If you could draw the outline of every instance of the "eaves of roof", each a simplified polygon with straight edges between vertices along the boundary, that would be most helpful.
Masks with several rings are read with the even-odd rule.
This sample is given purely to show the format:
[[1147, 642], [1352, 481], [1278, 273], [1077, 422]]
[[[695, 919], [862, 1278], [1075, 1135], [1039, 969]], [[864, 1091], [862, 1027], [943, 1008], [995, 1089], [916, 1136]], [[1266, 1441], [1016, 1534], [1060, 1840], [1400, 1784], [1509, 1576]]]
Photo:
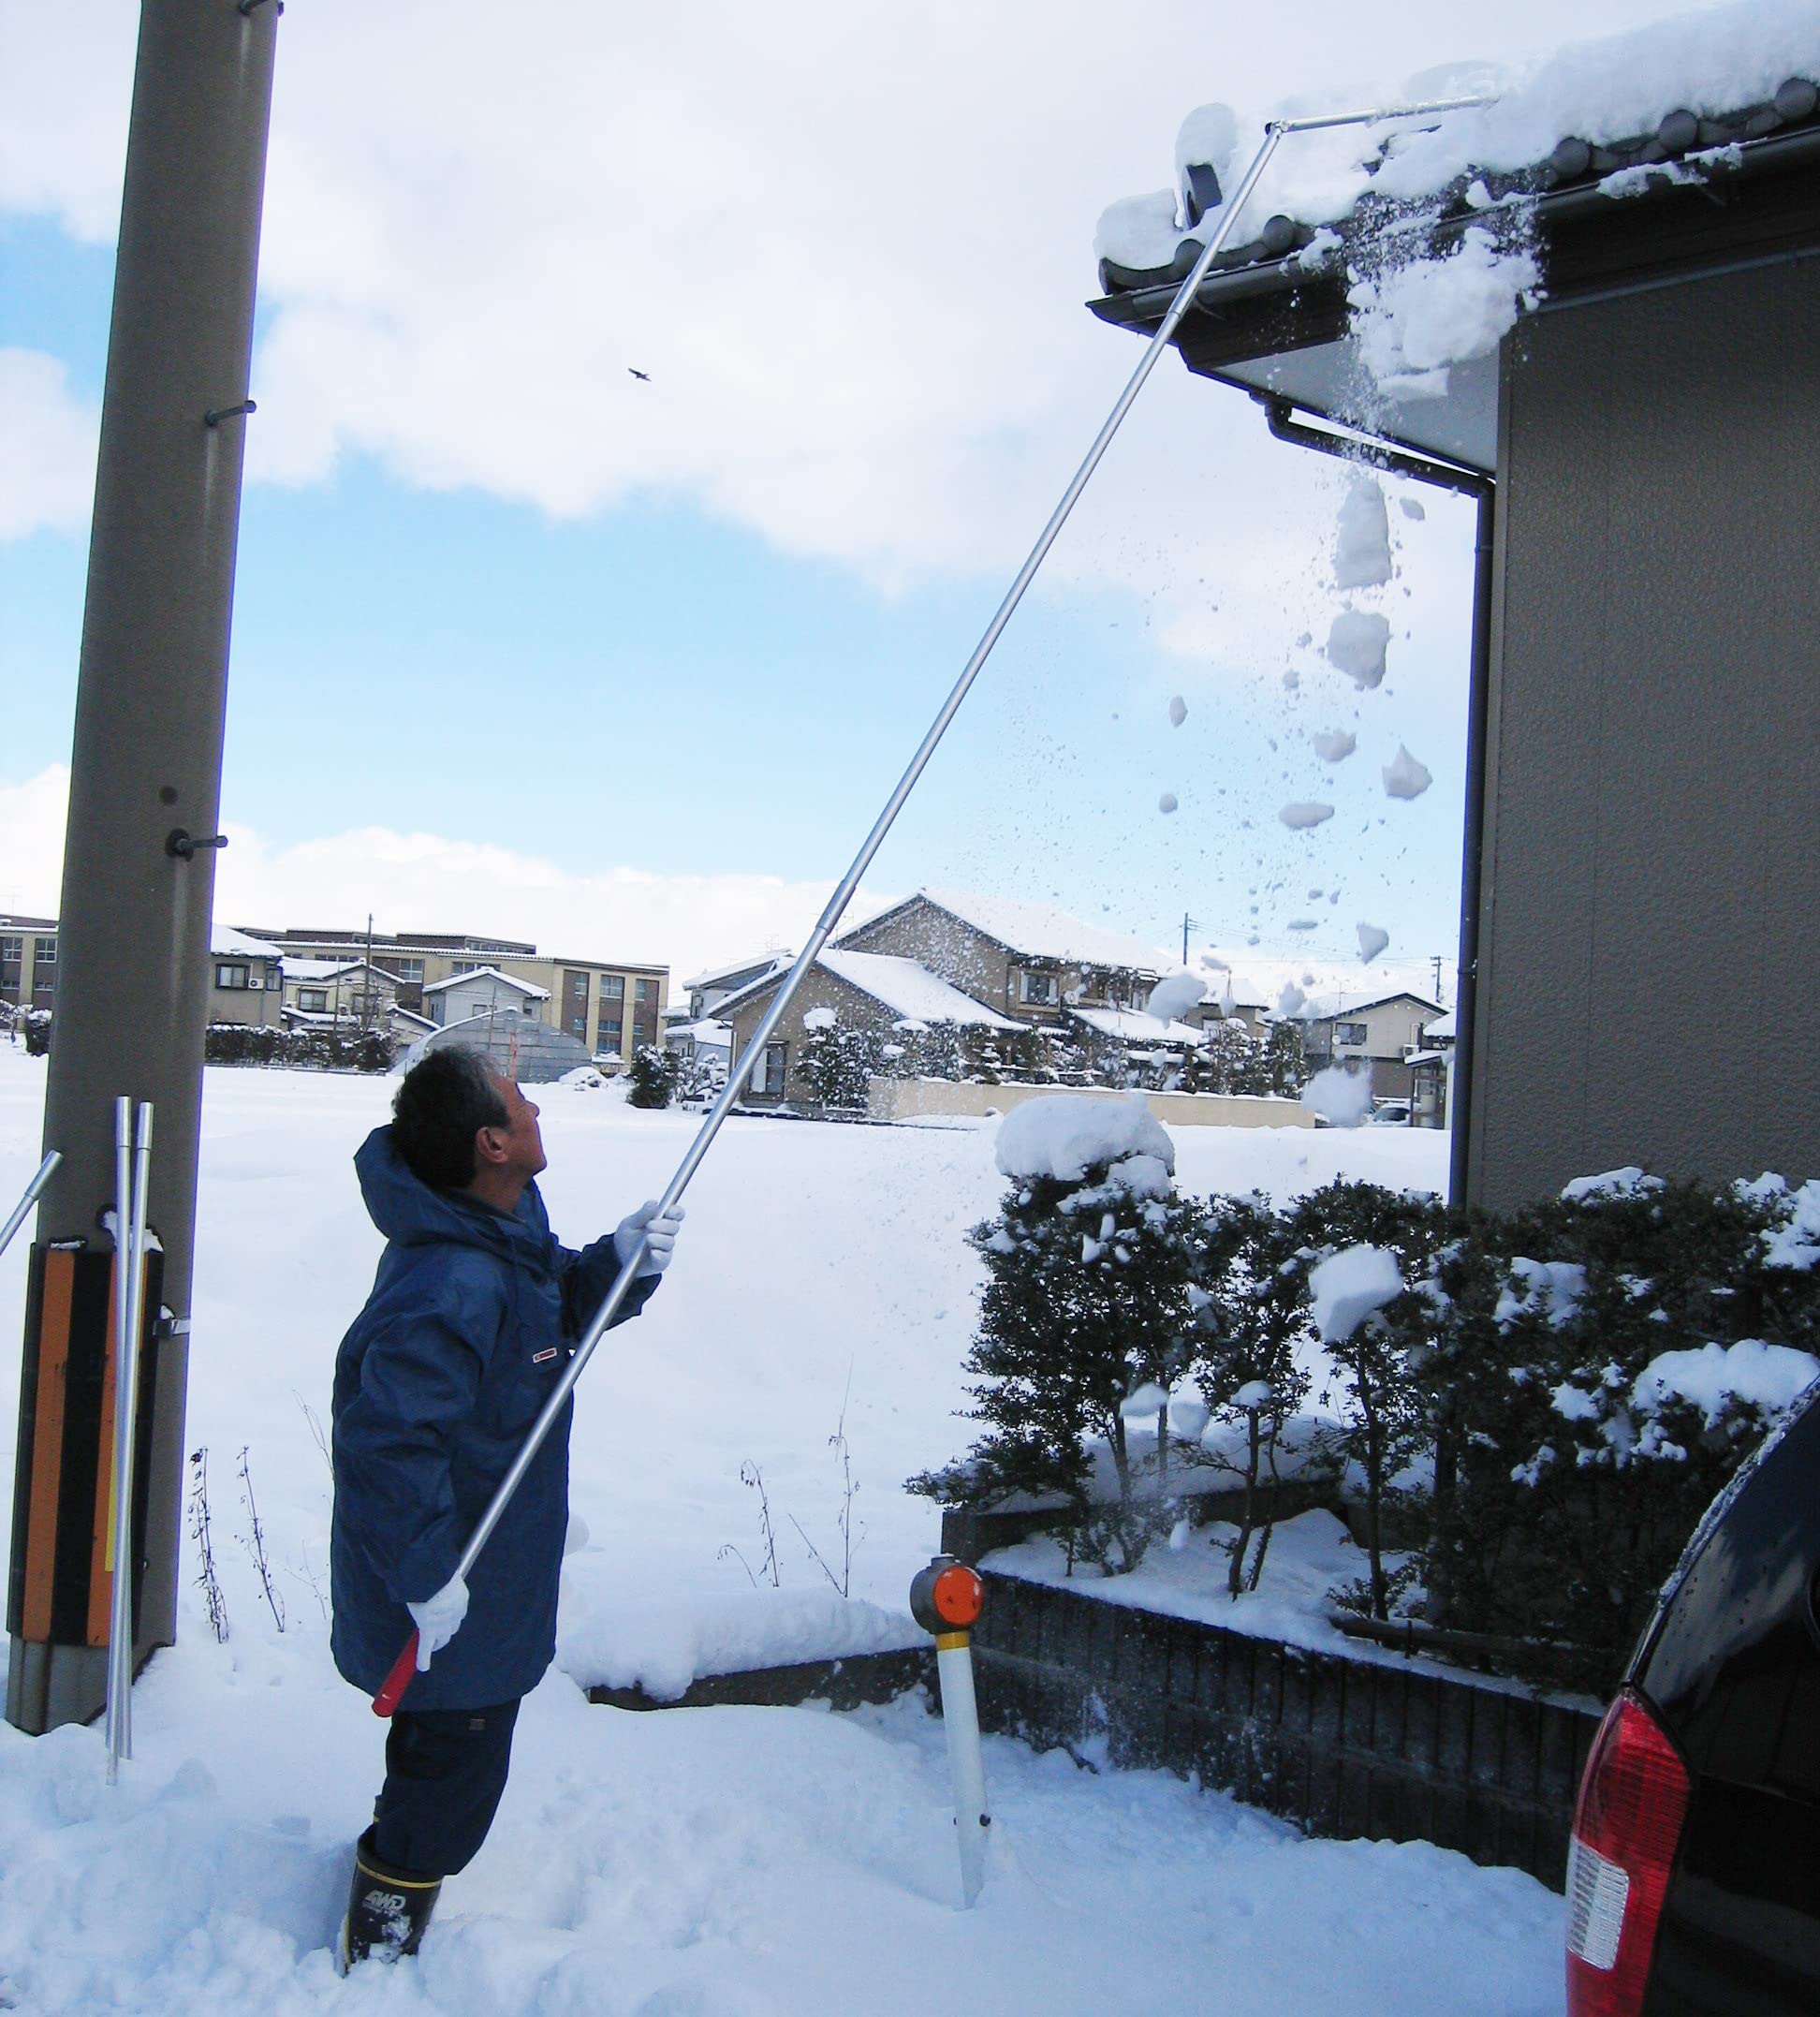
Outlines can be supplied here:
[[[1672, 113], [1655, 132], [1609, 148], [1564, 138], [1547, 160], [1518, 175], [1463, 178], [1426, 203], [1403, 203], [1367, 197], [1334, 227], [1340, 243], [1309, 260], [1314, 232], [1288, 217], [1272, 217], [1258, 240], [1221, 257], [1174, 338], [1189, 369], [1210, 375], [1259, 358], [1337, 341], [1349, 331], [1348, 269], [1358, 250], [1389, 227], [1427, 216], [1430, 250], [1440, 255], [1506, 206], [1525, 210], [1534, 229], [1544, 291], [1550, 302], [1696, 275], [1725, 267], [1798, 255], [1820, 244], [1820, 101], [1791, 120], [1764, 104], [1712, 122]], [[1140, 273], [1103, 267], [1104, 295], [1087, 304], [1102, 320], [1141, 331], [1159, 324], [1199, 248], [1186, 237], [1174, 267]], [[1608, 193], [1607, 177], [1640, 168], [1640, 185]], [[1474, 181], [1485, 185], [1494, 209], [1467, 200]]]

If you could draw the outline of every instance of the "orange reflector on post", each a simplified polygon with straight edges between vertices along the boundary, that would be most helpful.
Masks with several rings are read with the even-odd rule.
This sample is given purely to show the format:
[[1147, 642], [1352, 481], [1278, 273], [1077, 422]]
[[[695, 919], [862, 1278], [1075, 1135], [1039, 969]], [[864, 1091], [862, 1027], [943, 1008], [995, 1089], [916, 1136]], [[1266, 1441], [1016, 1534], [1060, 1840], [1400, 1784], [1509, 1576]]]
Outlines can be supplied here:
[[983, 1601], [983, 1586], [977, 1574], [966, 1565], [957, 1563], [941, 1570], [934, 1580], [931, 1594], [933, 1610], [946, 1625], [959, 1630], [970, 1629], [979, 1617]]

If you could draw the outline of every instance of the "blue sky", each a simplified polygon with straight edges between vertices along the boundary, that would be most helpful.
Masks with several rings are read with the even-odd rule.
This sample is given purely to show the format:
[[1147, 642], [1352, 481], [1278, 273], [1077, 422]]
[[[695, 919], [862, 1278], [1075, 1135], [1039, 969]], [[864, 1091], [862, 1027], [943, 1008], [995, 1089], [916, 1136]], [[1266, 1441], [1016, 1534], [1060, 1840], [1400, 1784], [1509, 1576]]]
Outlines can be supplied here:
[[[1524, 19], [1419, 0], [1373, 23], [1316, 5], [1304, 50], [1184, 4], [1112, 40], [1090, 7], [932, 8], [912, 23], [800, 4], [783, 38], [717, 4], [673, 20], [596, 9], [554, 76], [495, 8], [403, 0], [380, 21], [350, 0], [298, 0], [281, 25], [224, 782], [222, 901], [237, 922], [377, 916], [383, 927], [500, 931], [690, 968], [800, 934], [854, 850], [1138, 353], [1085, 314], [1097, 209], [1168, 179], [1175, 125], [1197, 101], [1370, 94], [1446, 59], [1518, 55], [1559, 29], [1622, 28], [1660, 8], [1537, 5]], [[1033, 895], [1179, 949], [1180, 921], [1271, 985], [1293, 965], [1359, 985], [1414, 978], [1455, 935], [1471, 511], [1430, 493], [1420, 523], [1399, 514], [1391, 678], [1358, 697], [1299, 637], [1325, 635], [1340, 471], [1268, 439], [1247, 402], [1166, 361], [867, 883], [879, 897], [925, 884]], [[55, 906], [57, 766], [66, 760], [81, 612], [86, 475], [100, 392], [135, 7], [103, 0], [91, 18], [0, 0], [0, 113], [20, 138], [0, 158], [0, 339], [37, 430], [0, 508], [0, 626], [9, 702], [0, 761], [0, 906]], [[1385, 800], [1374, 773], [1402, 742], [1435, 773], [1414, 805]], [[1339, 813], [1313, 835], [1284, 831], [1276, 807], [1330, 787]], [[1345, 724], [1360, 736], [1349, 771], [1323, 775], [1306, 735]], [[1357, 966], [1357, 919], [1390, 929], [1393, 948], [1370, 977]], [[1289, 932], [1322, 890], [1319, 931]]]

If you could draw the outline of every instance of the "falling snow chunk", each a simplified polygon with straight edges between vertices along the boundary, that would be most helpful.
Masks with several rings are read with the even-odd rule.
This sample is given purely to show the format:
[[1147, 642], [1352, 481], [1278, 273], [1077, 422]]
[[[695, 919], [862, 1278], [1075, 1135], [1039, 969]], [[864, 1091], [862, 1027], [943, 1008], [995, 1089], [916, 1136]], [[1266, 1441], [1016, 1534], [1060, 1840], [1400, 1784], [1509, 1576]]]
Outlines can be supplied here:
[[1404, 1287], [1395, 1256], [1387, 1250], [1362, 1244], [1346, 1248], [1315, 1265], [1309, 1274], [1314, 1324], [1325, 1344], [1347, 1340], [1364, 1319], [1396, 1298]]
[[1358, 1126], [1371, 1109], [1371, 1077], [1369, 1071], [1352, 1071], [1342, 1066], [1330, 1066], [1314, 1075], [1303, 1089], [1301, 1102], [1332, 1126]]
[[1168, 1409], [1168, 1421], [1173, 1434], [1189, 1442], [1198, 1442], [1206, 1429], [1211, 1413], [1204, 1402], [1191, 1394], [1182, 1394], [1171, 1399]]
[[1383, 392], [1406, 400], [1446, 396], [1449, 382], [1448, 365], [1491, 353], [1517, 320], [1520, 298], [1534, 296], [1541, 282], [1534, 258], [1523, 251], [1501, 251], [1490, 230], [1468, 228], [1456, 250], [1441, 258], [1415, 259], [1377, 280], [1358, 280], [1348, 295], [1359, 356]]
[[1368, 964], [1384, 950], [1389, 942], [1389, 935], [1387, 932], [1371, 923], [1360, 921], [1356, 926], [1361, 960]]
[[1310, 740], [1316, 754], [1326, 763], [1335, 764], [1349, 757], [1357, 748], [1357, 737], [1353, 732], [1339, 729], [1314, 731]]
[[1279, 1015], [1284, 1018], [1293, 1018], [1302, 1007], [1306, 999], [1303, 990], [1291, 981], [1285, 981], [1279, 994], [1277, 1006]]
[[1288, 920], [1286, 927], [1289, 931], [1302, 933], [1313, 931], [1318, 928], [1318, 920], [1306, 918], [1299, 918]]
[[1432, 781], [1431, 773], [1401, 743], [1396, 758], [1382, 771], [1385, 791], [1393, 798], [1408, 801], [1416, 798], [1428, 789]]
[[1173, 696], [1168, 704], [1168, 717], [1173, 727], [1180, 728], [1185, 719], [1187, 712], [1184, 700], [1181, 695]]
[[1155, 1417], [1167, 1407], [1168, 1400], [1167, 1391], [1158, 1384], [1147, 1383], [1133, 1391], [1120, 1405], [1120, 1415], [1127, 1421]]
[[1278, 816], [1283, 824], [1294, 830], [1302, 830], [1315, 827], [1332, 817], [1334, 809], [1331, 804], [1319, 802], [1291, 802], [1281, 808]]
[[1165, 792], [1159, 796], [1158, 809], [1161, 814], [1167, 815], [1173, 814], [1178, 808], [1178, 801], [1174, 793]]
[[1391, 581], [1393, 571], [1387, 507], [1381, 487], [1374, 478], [1359, 477], [1352, 480], [1339, 512], [1334, 567], [1336, 586], [1342, 590], [1381, 586]]
[[1207, 990], [1203, 982], [1191, 973], [1183, 971], [1166, 978], [1152, 991], [1147, 1007], [1150, 1014], [1165, 1023], [1179, 1021], [1206, 997]]
[[1232, 1397], [1233, 1405], [1247, 1410], [1268, 1407], [1275, 1397], [1269, 1382], [1260, 1379], [1246, 1382], [1236, 1391]]
[[1345, 610], [1333, 619], [1326, 649], [1329, 661], [1362, 689], [1377, 688], [1384, 677], [1390, 627], [1387, 620], [1378, 613]]
[[1425, 521], [1426, 514], [1424, 506], [1418, 499], [1405, 497], [1399, 500], [1400, 509], [1406, 518], [1418, 523]]

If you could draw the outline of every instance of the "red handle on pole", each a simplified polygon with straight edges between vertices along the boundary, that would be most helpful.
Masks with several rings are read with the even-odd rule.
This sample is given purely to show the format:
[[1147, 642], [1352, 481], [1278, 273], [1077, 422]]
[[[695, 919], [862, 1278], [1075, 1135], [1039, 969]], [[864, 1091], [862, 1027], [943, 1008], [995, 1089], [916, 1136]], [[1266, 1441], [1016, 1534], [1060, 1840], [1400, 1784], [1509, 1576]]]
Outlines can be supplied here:
[[389, 1717], [397, 1708], [404, 1691], [417, 1670], [418, 1634], [415, 1627], [372, 1703], [373, 1713], [379, 1717]]

